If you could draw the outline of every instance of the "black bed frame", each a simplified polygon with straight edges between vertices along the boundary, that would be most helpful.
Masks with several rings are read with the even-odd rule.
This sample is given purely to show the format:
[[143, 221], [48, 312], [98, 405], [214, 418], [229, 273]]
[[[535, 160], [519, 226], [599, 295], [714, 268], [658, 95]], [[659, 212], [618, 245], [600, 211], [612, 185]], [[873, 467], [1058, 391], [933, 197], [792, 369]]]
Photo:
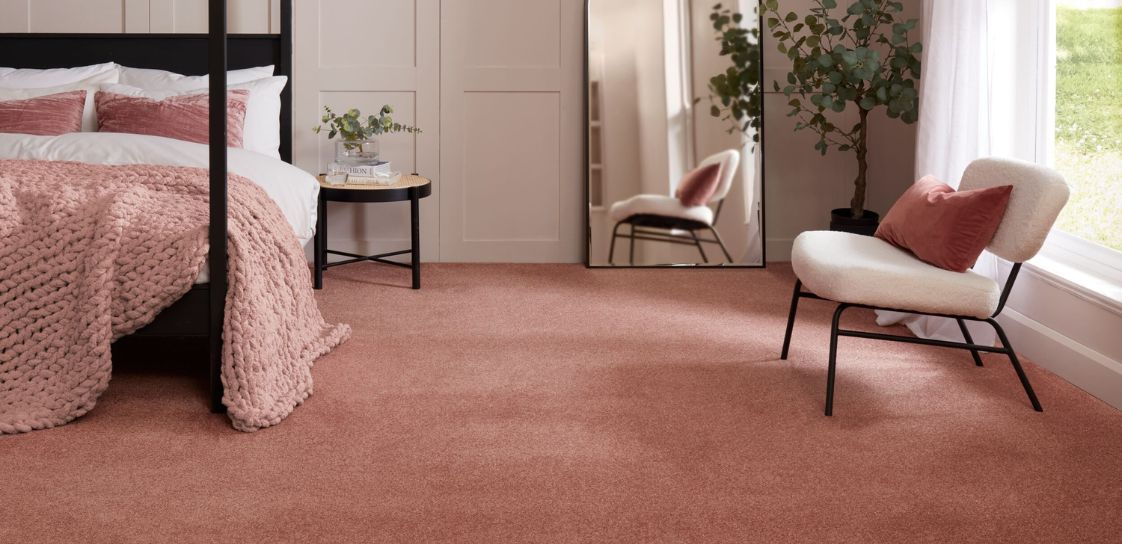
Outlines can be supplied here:
[[[281, 28], [279, 34], [227, 35], [227, 0], [209, 0], [209, 34], [0, 34], [0, 65], [18, 68], [59, 68], [113, 62], [130, 67], [160, 69], [191, 75], [210, 74], [210, 96], [225, 97], [227, 83], [225, 71], [272, 64], [276, 66], [276, 75], [288, 76], [289, 82], [282, 95], [280, 155], [284, 161], [292, 162], [292, 0], [281, 0]], [[209, 345], [210, 406], [213, 412], [224, 411], [221, 375], [223, 323], [227, 285], [227, 206], [226, 99], [211, 99], [210, 104], [210, 165], [209, 284], [196, 285], [183, 297], [161, 313], [153, 322], [131, 336], [153, 338], [207, 338]]]

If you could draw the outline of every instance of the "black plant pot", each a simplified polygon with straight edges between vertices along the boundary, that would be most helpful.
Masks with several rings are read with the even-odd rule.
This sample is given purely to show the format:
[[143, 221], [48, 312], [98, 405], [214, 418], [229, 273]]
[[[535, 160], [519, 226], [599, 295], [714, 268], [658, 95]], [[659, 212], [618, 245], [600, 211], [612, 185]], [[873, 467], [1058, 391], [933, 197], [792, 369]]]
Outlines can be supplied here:
[[840, 208], [832, 210], [830, 228], [831, 231], [838, 231], [870, 236], [874, 234], [879, 225], [879, 214], [866, 210], [861, 218], [853, 218], [851, 208]]

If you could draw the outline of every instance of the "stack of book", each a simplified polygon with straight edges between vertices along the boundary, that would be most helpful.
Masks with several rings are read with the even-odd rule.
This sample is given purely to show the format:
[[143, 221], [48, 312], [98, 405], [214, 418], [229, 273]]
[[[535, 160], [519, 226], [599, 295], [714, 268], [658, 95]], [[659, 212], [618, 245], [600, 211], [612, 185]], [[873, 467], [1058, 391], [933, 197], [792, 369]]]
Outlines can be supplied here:
[[378, 161], [378, 163], [371, 165], [342, 165], [338, 168], [339, 172], [348, 174], [346, 184], [363, 185], [391, 185], [400, 181], [400, 174], [393, 171], [390, 162], [386, 161]]

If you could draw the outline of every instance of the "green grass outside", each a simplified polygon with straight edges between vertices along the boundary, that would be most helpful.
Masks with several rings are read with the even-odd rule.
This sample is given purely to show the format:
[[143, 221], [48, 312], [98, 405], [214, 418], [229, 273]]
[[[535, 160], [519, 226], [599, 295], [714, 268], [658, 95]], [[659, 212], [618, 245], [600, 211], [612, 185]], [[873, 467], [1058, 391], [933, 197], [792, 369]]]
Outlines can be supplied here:
[[1073, 194], [1057, 225], [1061, 230], [1122, 252], [1122, 8], [1085, 10], [1059, 7], [1057, 17], [1056, 162], [1057, 168], [1072, 186]]

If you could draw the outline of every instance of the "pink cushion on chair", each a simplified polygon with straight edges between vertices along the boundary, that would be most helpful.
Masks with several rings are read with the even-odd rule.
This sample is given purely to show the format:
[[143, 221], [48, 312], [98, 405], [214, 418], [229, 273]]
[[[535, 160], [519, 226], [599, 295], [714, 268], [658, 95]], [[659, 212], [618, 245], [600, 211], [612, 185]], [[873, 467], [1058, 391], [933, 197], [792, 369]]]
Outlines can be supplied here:
[[906, 191], [892, 207], [877, 230], [875, 236], [912, 253], [922, 261], [947, 270], [963, 272], [971, 268], [981, 253], [991, 241], [1002, 220], [1013, 189], [1012, 185], [1006, 185], [975, 190], [957, 191], [931, 176], [926, 176]]
[[700, 167], [686, 174], [680, 182], [675, 195], [684, 206], [690, 207], [706, 205], [716, 192], [720, 183], [720, 164], [714, 164]]
[[[100, 132], [110, 132], [152, 135], [205, 144], [209, 142], [209, 97], [207, 93], [203, 93], [175, 96], [160, 100], [122, 95], [99, 90], [95, 97]], [[228, 96], [228, 147], [242, 148], [244, 121], [249, 94], [247, 90], [232, 90]]]
[[12, 133], [47, 136], [54, 136], [81, 131], [83, 114], [87, 91], [77, 90], [33, 98], [0, 102], [0, 133]]

